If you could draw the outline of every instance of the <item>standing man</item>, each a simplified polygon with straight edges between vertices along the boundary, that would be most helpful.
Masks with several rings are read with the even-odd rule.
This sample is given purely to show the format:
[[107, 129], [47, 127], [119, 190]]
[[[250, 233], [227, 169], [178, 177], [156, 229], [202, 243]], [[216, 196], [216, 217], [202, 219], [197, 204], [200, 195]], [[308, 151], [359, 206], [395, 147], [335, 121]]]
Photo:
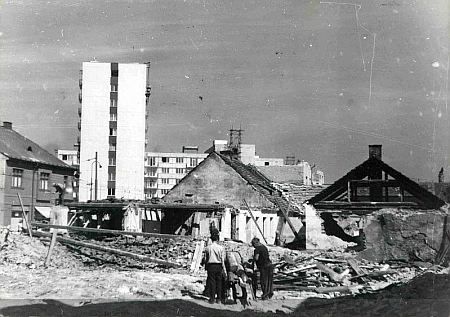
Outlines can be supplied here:
[[205, 266], [207, 273], [206, 289], [208, 293], [209, 299], [209, 303], [218, 303], [222, 302], [222, 280], [224, 275], [226, 278], [225, 259], [225, 252], [224, 248], [217, 243], [219, 239], [219, 234], [215, 232], [211, 232], [211, 244], [206, 247], [203, 262]]
[[273, 265], [269, 257], [269, 253], [267, 247], [260, 243], [259, 239], [255, 237], [251, 242], [252, 246], [255, 248], [254, 253], [254, 261], [260, 273], [260, 278], [261, 288], [263, 293], [262, 296], [262, 300], [270, 299], [273, 295]]

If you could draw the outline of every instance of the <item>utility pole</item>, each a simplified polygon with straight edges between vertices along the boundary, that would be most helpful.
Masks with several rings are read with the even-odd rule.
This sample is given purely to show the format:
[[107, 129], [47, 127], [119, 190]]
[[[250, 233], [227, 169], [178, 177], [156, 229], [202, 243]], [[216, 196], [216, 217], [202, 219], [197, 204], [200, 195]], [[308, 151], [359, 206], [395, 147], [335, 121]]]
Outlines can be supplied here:
[[95, 194], [94, 198], [95, 196], [95, 201], [97, 201], [97, 193], [98, 185], [97, 170], [98, 160], [97, 162], [98, 157], [98, 153], [96, 150], [95, 155]]

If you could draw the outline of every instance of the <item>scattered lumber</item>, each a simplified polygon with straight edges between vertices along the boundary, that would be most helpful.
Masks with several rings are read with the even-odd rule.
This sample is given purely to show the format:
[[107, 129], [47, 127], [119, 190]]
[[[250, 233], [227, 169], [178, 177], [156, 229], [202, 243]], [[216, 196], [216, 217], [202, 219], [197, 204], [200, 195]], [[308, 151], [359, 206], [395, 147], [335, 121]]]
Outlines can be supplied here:
[[[411, 263], [404, 262], [396, 263], [395, 267], [385, 263], [374, 263], [349, 257], [337, 252], [329, 252], [323, 251], [323, 253], [314, 255], [302, 254], [294, 258], [288, 255], [284, 255], [281, 262], [277, 263], [274, 272], [274, 278], [273, 283], [276, 290], [307, 292], [312, 292], [334, 296], [350, 293], [354, 294], [361, 293], [369, 293], [378, 288], [383, 288], [389, 285], [403, 280], [407, 274], [411, 279], [419, 269]], [[385, 277], [389, 274], [389, 278]]]
[[[166, 261], [148, 256], [112, 248], [90, 243], [88, 243], [58, 236], [57, 235], [56, 240], [61, 243], [66, 244], [93, 249], [95, 250], [117, 254], [119, 255], [136, 259], [143, 261], [152, 262], [160, 265], [172, 267], [181, 267], [181, 265], [177, 263]], [[47, 237], [51, 237], [51, 234], [39, 231], [33, 231], [34, 236]]]

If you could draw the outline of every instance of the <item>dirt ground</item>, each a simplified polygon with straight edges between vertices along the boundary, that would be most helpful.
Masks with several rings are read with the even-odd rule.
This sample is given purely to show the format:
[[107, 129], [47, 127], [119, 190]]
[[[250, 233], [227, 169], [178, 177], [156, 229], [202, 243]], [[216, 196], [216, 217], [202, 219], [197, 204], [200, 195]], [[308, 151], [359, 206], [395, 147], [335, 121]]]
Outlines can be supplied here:
[[450, 316], [450, 276], [446, 274], [437, 274], [426, 273], [401, 286], [391, 286], [377, 293], [346, 297], [332, 298], [328, 295], [315, 294], [314, 298], [305, 292], [277, 291], [273, 299], [267, 301], [257, 300], [245, 307], [240, 304], [210, 304], [201, 296], [206, 278], [204, 271], [194, 275], [180, 269], [170, 269], [160, 270], [140, 268], [122, 268], [112, 265], [87, 265], [83, 258], [68, 252], [65, 246], [57, 244], [49, 268], [43, 266], [48, 247], [46, 241], [21, 235], [12, 235], [7, 246], [0, 251], [0, 316], [209, 316], [277, 316], [281, 315], [302, 316]]

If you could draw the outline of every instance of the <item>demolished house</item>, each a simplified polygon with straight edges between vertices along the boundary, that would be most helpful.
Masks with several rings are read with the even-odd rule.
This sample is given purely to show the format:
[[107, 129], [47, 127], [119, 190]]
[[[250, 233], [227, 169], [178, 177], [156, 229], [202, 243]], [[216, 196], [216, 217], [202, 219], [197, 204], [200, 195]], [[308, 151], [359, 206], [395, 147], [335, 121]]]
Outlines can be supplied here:
[[381, 261], [387, 259], [399, 259], [417, 261], [432, 262], [436, 259], [442, 260], [448, 253], [450, 236], [448, 230], [448, 209], [442, 208], [446, 203], [442, 200], [382, 161], [381, 145], [369, 145], [369, 158], [344, 176], [315, 196], [309, 199], [305, 205], [306, 235], [306, 249], [321, 249], [348, 246], [360, 251], [359, 256], [376, 261]]
[[[230, 239], [248, 242], [255, 236], [268, 244], [274, 244], [277, 232], [281, 233], [286, 230], [292, 230], [297, 237], [297, 230], [293, 223], [298, 220], [301, 211], [294, 206], [290, 206], [288, 200], [283, 197], [282, 192], [274, 187], [269, 179], [262, 174], [253, 166], [245, 164], [231, 155], [221, 154], [213, 152], [196, 167], [163, 197], [162, 202], [171, 204], [210, 205], [217, 205], [228, 206], [219, 211], [199, 212], [194, 213], [174, 209], [171, 216], [175, 223], [188, 228], [193, 226], [199, 228], [200, 235], [209, 235], [209, 226], [215, 226], [219, 229], [222, 239]], [[284, 229], [286, 221], [289, 226]], [[182, 225], [178, 219], [184, 220]]]

